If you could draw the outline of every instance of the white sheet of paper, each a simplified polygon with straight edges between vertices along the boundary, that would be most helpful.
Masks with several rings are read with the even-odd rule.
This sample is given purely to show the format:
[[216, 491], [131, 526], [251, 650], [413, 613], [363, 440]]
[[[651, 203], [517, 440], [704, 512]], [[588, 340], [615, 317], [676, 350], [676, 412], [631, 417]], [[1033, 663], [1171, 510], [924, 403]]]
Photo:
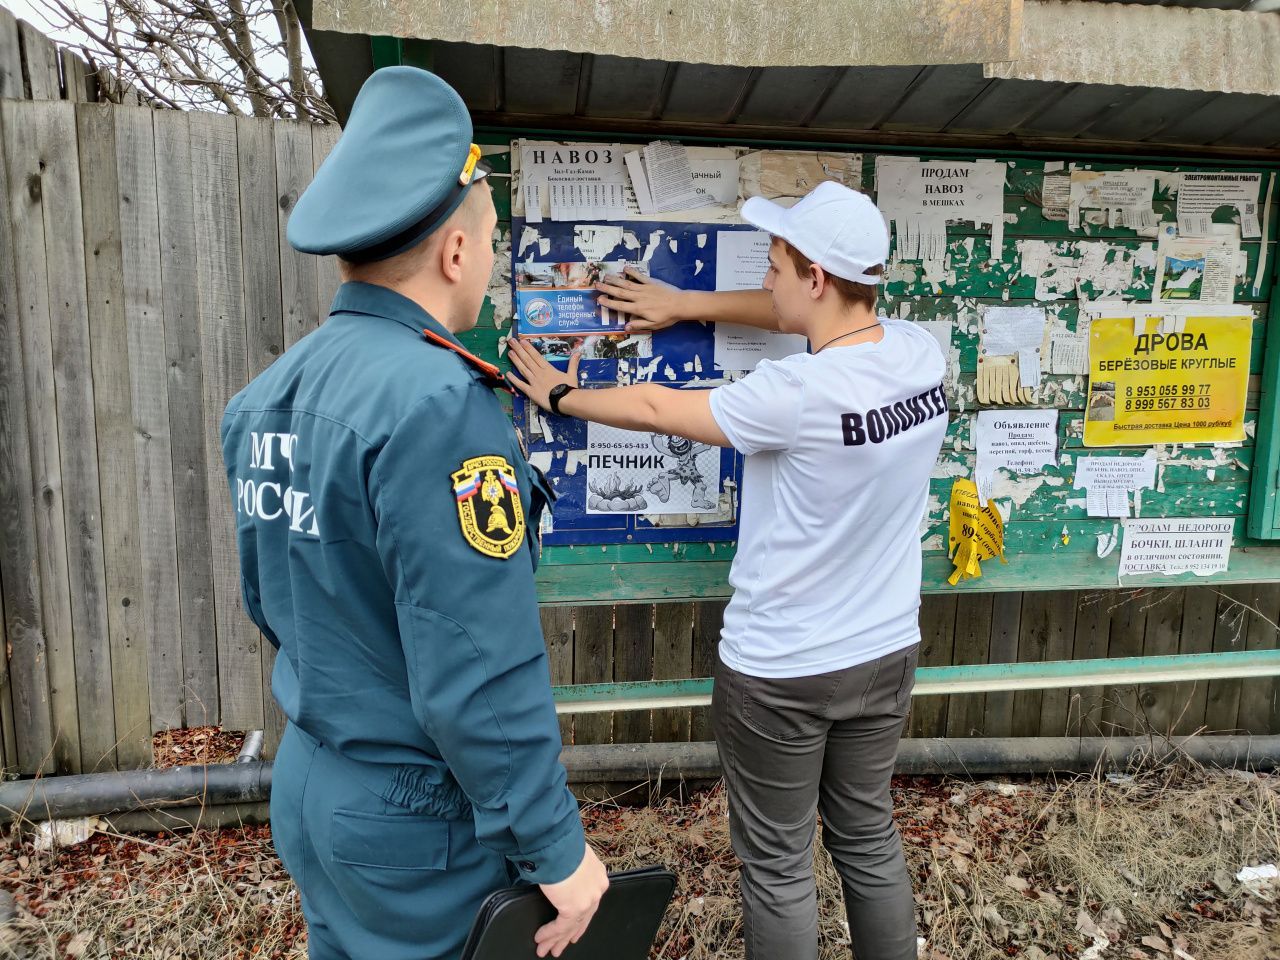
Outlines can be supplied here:
[[735, 231], [725, 230], [718, 233], [716, 239], [716, 291], [730, 291], [760, 289], [769, 267], [768, 255], [771, 239], [769, 234], [762, 231]]
[[1039, 386], [1041, 370], [1041, 350], [1044, 333], [1045, 310], [1038, 307], [1002, 307], [992, 306], [984, 309], [982, 317], [981, 346], [983, 353], [990, 356], [1017, 355], [1021, 387], [1033, 389]]
[[[624, 215], [616, 217], [593, 216], [589, 219], [623, 219], [626, 213], [640, 213], [634, 194], [629, 190], [624, 160], [625, 150], [619, 143], [565, 143], [526, 140], [520, 142], [519, 167], [521, 191], [526, 204], [525, 215], [528, 220], [527, 197], [523, 189], [530, 185], [539, 187], [549, 200], [551, 186], [616, 184], [622, 189]], [[560, 211], [564, 220], [584, 219], [576, 209], [571, 213], [568, 208], [576, 206], [580, 200], [562, 189], [560, 193]], [[557, 219], [553, 208], [550, 219]]]
[[1054, 374], [1073, 375], [1086, 375], [1088, 371], [1088, 334], [1063, 330], [1053, 330], [1050, 334], [1050, 354], [1049, 371]]
[[1043, 178], [1042, 185], [1042, 213], [1045, 218], [1051, 220], [1067, 220], [1070, 205], [1071, 179], [1069, 175], [1063, 174], [1047, 175], [1049, 163], [1046, 163], [1046, 174]]
[[930, 333], [938, 343], [941, 348], [943, 357], [949, 362], [950, 358], [951, 340], [954, 324], [952, 320], [923, 320], [915, 322], [918, 326]]
[[1233, 519], [1227, 518], [1137, 518], [1125, 520], [1123, 542], [1118, 573], [1120, 577], [1135, 575], [1194, 573], [1201, 577], [1227, 570], [1232, 542]]
[[983, 506], [992, 493], [996, 470], [1002, 468], [1014, 473], [1025, 474], [1038, 472], [1043, 466], [1052, 466], [1056, 463], [1058, 410], [1016, 410], [1004, 411], [980, 410], [977, 415], [975, 444], [977, 451], [975, 478], [980, 500]]
[[682, 450], [679, 445], [688, 441], [675, 441], [670, 437], [622, 429], [588, 422], [586, 451], [588, 514], [668, 514], [713, 513], [718, 510], [720, 450], [697, 442]]
[[737, 203], [739, 180], [739, 162], [737, 157], [716, 157], [698, 158], [690, 156], [691, 174], [695, 190], [710, 203], [725, 205], [733, 205]]
[[1003, 202], [1006, 167], [1004, 163], [992, 160], [962, 161], [922, 161], [907, 157], [878, 156], [876, 160], [877, 203], [886, 220], [891, 223], [896, 234], [895, 258], [903, 260], [917, 260], [941, 264], [946, 260], [947, 244], [946, 226], [948, 221], [962, 221], [991, 227], [991, 259], [1000, 260], [1004, 228]]
[[643, 148], [644, 168], [652, 201], [656, 212], [665, 212], [706, 206], [710, 198], [699, 194], [694, 185], [691, 167], [687, 151], [683, 144], [666, 141], [654, 141]]
[[747, 326], [727, 323], [715, 323], [713, 360], [718, 369], [728, 371], [751, 371], [762, 359], [778, 360], [803, 352], [807, 349], [807, 339], [801, 335], [777, 333]]
[[1261, 173], [1210, 173], [1184, 172], [1179, 186], [1176, 212], [1180, 233], [1186, 236], [1205, 236], [1210, 233], [1213, 213], [1222, 205], [1234, 206], [1240, 214], [1241, 237], [1247, 239], [1260, 237], [1261, 231], [1258, 204]]
[[1152, 488], [1155, 483], [1156, 459], [1150, 456], [1134, 457], [1092, 455], [1081, 457], [1077, 460], [1074, 487], [1087, 490], [1086, 500], [1089, 516], [1108, 517], [1127, 517], [1129, 513], [1129, 493], [1135, 490]]
[[1155, 180], [1155, 171], [1098, 171], [1074, 170], [1070, 175], [1069, 227], [1079, 230], [1082, 208], [1105, 211], [1107, 225], [1138, 230], [1152, 230], [1157, 226], [1158, 219], [1152, 208]]

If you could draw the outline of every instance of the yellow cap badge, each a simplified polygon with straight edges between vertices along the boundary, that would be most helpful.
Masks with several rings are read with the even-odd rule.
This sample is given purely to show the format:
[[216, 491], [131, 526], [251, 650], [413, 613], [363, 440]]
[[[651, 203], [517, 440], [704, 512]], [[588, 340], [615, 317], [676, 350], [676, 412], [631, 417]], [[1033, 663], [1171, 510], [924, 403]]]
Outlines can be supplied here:
[[474, 143], [470, 145], [470, 150], [462, 171], [459, 177], [459, 183], [463, 185], [469, 184], [474, 174], [475, 168], [481, 156], [481, 148]]

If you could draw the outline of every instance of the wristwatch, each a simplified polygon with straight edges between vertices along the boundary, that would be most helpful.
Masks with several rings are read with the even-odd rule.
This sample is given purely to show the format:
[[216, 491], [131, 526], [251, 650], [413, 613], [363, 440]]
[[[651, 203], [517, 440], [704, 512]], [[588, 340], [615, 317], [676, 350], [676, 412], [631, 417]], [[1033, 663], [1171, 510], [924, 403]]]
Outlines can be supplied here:
[[552, 413], [558, 416], [565, 416], [561, 412], [559, 405], [561, 400], [570, 392], [577, 388], [567, 384], [562, 383], [554, 386], [549, 392], [549, 406]]

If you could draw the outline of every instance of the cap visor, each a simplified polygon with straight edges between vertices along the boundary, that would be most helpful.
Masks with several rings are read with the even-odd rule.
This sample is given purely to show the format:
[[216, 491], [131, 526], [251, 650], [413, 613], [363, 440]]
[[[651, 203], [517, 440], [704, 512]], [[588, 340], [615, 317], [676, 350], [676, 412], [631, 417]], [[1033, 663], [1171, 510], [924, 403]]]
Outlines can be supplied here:
[[785, 238], [785, 228], [787, 224], [787, 208], [761, 197], [753, 197], [746, 200], [741, 209], [740, 214], [747, 222], [772, 235]]
[[480, 159], [477, 163], [473, 171], [472, 178], [472, 182], [476, 182], [487, 177], [492, 171], [488, 164], [484, 161]]

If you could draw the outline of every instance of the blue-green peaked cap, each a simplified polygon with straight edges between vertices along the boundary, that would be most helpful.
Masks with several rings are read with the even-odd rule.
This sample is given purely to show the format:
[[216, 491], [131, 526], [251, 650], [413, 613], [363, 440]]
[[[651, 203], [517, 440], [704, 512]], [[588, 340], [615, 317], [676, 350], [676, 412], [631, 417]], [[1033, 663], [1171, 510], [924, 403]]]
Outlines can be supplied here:
[[356, 263], [385, 259], [409, 249], [443, 223], [486, 171], [478, 165], [471, 177], [464, 174], [471, 162], [473, 128], [467, 108], [459, 95], [438, 76], [414, 67], [396, 66], [375, 70], [360, 90], [343, 133], [296, 204], [287, 224], [288, 243], [301, 252], [323, 255], [335, 254]]

